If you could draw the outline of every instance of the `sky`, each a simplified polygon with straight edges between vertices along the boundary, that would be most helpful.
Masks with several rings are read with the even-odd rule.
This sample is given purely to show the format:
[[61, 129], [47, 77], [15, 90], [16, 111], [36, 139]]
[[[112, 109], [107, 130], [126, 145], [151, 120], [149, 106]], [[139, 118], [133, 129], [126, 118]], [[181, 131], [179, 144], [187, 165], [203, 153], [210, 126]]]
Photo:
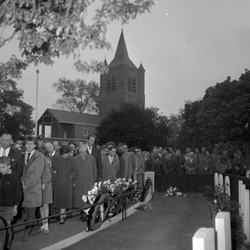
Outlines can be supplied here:
[[[155, 4], [151, 12], [144, 14], [124, 25], [117, 21], [108, 26], [107, 39], [112, 45], [113, 50], [92, 50], [82, 51], [82, 57], [88, 60], [92, 58], [102, 61], [106, 58], [109, 64], [114, 56], [122, 28], [130, 58], [138, 68], [141, 62], [145, 69], [145, 85], [146, 107], [157, 107], [164, 115], [177, 114], [188, 100], [193, 101], [203, 97], [207, 88], [225, 80], [230, 75], [232, 79], [238, 79], [245, 69], [250, 69], [250, 0], [154, 0]], [[36, 108], [36, 93], [37, 77], [36, 70], [39, 69], [38, 82], [38, 106], [37, 113], [38, 119], [47, 108], [51, 108], [60, 95], [52, 88], [52, 84], [62, 77], [72, 80], [79, 78], [89, 81], [94, 80], [100, 83], [100, 75], [79, 73], [73, 67], [73, 57], [65, 58], [56, 59], [53, 66], [40, 65], [36, 67], [32, 65], [23, 73], [22, 79], [18, 81], [17, 87], [24, 90], [24, 101]], [[20, 52], [18, 48], [18, 40], [14, 38], [12, 42], [0, 49], [0, 62], [6, 62], [13, 53], [20, 59]], [[9, 28], [0, 29], [0, 34], [6, 37], [9, 33]], [[33, 114], [35, 119], [36, 109]]]

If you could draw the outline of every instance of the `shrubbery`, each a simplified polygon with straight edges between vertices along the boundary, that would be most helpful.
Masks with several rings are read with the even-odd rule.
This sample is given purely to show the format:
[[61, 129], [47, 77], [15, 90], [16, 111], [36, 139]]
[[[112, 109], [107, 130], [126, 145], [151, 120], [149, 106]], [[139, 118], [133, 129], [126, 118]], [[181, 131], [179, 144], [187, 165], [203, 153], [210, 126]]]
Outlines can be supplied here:
[[232, 248], [234, 250], [240, 250], [243, 245], [247, 237], [244, 233], [243, 228], [243, 221], [242, 217], [239, 212], [239, 210], [240, 206], [238, 202], [230, 198], [224, 191], [225, 187], [220, 185], [216, 187], [212, 186], [205, 186], [204, 189], [203, 197], [212, 203], [212, 222], [214, 227], [215, 225], [215, 217], [218, 212], [226, 212], [224, 211], [230, 212], [231, 224], [231, 228]]

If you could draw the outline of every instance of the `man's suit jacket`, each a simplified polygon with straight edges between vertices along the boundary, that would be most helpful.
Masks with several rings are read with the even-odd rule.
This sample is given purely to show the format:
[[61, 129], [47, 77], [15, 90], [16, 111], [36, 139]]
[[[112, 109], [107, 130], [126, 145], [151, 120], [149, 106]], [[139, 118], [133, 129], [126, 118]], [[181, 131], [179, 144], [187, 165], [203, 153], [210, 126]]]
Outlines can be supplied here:
[[[95, 158], [97, 171], [97, 177], [96, 181], [98, 181], [102, 180], [102, 165], [101, 154], [99, 150], [93, 146], [92, 147], [91, 155]], [[87, 150], [88, 155], [89, 154], [89, 150]]]
[[117, 178], [117, 174], [119, 170], [120, 166], [119, 159], [113, 157], [112, 163], [110, 163], [109, 156], [106, 156], [102, 158], [102, 173], [103, 181], [111, 180], [109, 181], [114, 182]]
[[130, 153], [126, 152], [120, 157], [120, 168], [119, 172], [117, 176], [119, 178], [125, 178], [127, 179], [132, 176], [132, 162]]
[[19, 177], [17, 178], [21, 178], [23, 171], [23, 164], [22, 155], [21, 151], [14, 149], [11, 148], [9, 152], [8, 157], [12, 158], [11, 159], [11, 167], [12, 173], [16, 174]]

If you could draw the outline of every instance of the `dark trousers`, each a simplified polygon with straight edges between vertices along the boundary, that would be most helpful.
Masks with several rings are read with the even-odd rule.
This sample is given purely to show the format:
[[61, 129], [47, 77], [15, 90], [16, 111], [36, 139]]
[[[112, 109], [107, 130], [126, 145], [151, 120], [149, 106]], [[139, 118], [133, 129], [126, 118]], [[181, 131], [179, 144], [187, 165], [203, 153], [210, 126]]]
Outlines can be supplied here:
[[[25, 207], [26, 221], [28, 221], [26, 222], [31, 221], [36, 219], [36, 209], [38, 208], [33, 208]], [[32, 222], [33, 223], [26, 224], [25, 227], [25, 233], [29, 235], [30, 235], [35, 224]]]

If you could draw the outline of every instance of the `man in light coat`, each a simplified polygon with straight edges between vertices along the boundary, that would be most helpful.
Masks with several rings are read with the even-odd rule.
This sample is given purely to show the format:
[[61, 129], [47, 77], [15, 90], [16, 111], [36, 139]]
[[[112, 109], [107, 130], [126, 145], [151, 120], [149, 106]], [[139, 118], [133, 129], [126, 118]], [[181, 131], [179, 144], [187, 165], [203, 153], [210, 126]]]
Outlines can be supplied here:
[[[23, 175], [21, 179], [23, 190], [24, 199], [22, 205], [24, 207], [26, 216], [26, 221], [30, 221], [36, 219], [35, 212], [36, 214], [36, 209], [42, 205], [42, 177], [44, 169], [45, 159], [44, 155], [40, 152], [35, 149], [36, 145], [35, 142], [35, 138], [31, 136], [27, 136], [25, 143], [26, 151], [24, 155], [24, 164]], [[41, 231], [39, 230], [35, 230], [33, 222], [25, 225], [24, 234], [21, 241], [28, 241], [30, 236], [34, 236]]]

